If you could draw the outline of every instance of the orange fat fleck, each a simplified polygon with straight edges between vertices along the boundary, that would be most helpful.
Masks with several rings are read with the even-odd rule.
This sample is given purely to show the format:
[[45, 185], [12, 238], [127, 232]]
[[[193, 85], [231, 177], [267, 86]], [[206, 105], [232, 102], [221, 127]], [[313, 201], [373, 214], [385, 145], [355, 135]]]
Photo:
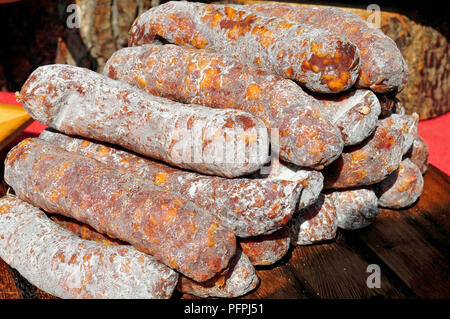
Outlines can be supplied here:
[[167, 223], [168, 223], [176, 217], [177, 213], [177, 209], [172, 207], [171, 207], [167, 209], [167, 212], [164, 218], [164, 222]]
[[154, 183], [158, 185], [158, 186], [162, 184], [166, 181], [167, 177], [167, 173], [163, 172], [158, 172], [155, 177], [154, 179]]
[[6, 204], [5, 204], [1, 206], [0, 207], [0, 215], [5, 214], [11, 209], [11, 206]]
[[192, 39], [191, 44], [200, 49], [202, 49], [206, 47], [208, 43], [205, 37], [202, 37], [196, 36]]
[[215, 13], [211, 20], [213, 28], [214, 27], [216, 27], [219, 23], [223, 17], [220, 13]]
[[292, 78], [294, 73], [293, 69], [294, 68], [290, 67], [285, 71], [287, 72], [285, 72], [287, 77], [290, 78]]
[[311, 42], [311, 51], [319, 58], [324, 58], [330, 55], [329, 53], [325, 51], [321, 51], [322, 44], [318, 44], [315, 42]]
[[208, 231], [209, 236], [210, 235], [214, 235], [213, 234], [219, 226], [219, 224], [215, 222], [213, 222], [210, 227]]
[[291, 23], [283, 21], [283, 22], [278, 23], [277, 28], [280, 29], [289, 29], [296, 24], [292, 23]]
[[224, 10], [228, 18], [232, 20], [235, 20], [236, 16], [236, 12], [237, 12], [234, 8], [230, 7], [225, 7]]
[[141, 87], [145, 87], [147, 83], [144, 78], [137, 76], [135, 76], [135, 80]]
[[259, 66], [263, 65], [262, 64], [262, 60], [258, 57], [255, 57], [254, 59], [254, 63], [258, 65]]
[[108, 155], [110, 151], [110, 149], [109, 148], [102, 145], [100, 145], [98, 149], [97, 156], [100, 157], [104, 157]]
[[89, 141], [85, 140], [83, 140], [82, 144], [81, 142], [81, 147], [85, 148], [91, 145], [91, 143]]
[[73, 163], [70, 161], [65, 161], [67, 162], [63, 162], [60, 167], [57, 174], [57, 177], [61, 177], [63, 174], [66, 168], [70, 166]]
[[209, 88], [218, 88], [220, 83], [219, 78], [220, 71], [218, 69], [208, 68], [205, 72], [200, 83], [200, 87], [203, 91]]
[[245, 96], [248, 100], [253, 100], [261, 98], [262, 91], [261, 87], [254, 83], [251, 83], [247, 88]]
[[356, 152], [352, 153], [352, 157], [351, 161], [352, 163], [356, 163], [367, 158], [367, 154], [361, 151], [354, 151]]

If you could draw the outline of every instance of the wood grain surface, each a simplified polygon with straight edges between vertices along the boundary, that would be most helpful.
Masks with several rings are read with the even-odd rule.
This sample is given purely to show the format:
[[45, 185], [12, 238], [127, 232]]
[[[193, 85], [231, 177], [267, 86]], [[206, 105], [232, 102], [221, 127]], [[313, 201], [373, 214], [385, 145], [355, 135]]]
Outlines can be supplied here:
[[[372, 225], [359, 231], [347, 231], [339, 230], [338, 235], [334, 240], [319, 245], [299, 246], [291, 249], [287, 255], [275, 265], [257, 268], [257, 273], [261, 280], [258, 289], [243, 297], [247, 299], [269, 298], [274, 299], [339, 299], [343, 298], [360, 299], [382, 298], [391, 299], [409, 299], [413, 298], [434, 299], [450, 298], [449, 271], [449, 242], [448, 237], [450, 226], [448, 215], [450, 208], [450, 177], [431, 165], [425, 176], [425, 188], [422, 196], [413, 206], [402, 210], [383, 210]], [[17, 272], [0, 259], [0, 299], [48, 299], [54, 297], [36, 288]], [[377, 264], [381, 270], [381, 288], [368, 288], [366, 281], [369, 274], [366, 267], [371, 264]], [[7, 150], [0, 152], [0, 172], [3, 177], [3, 162]], [[172, 298], [196, 298], [189, 295], [176, 292]], [[0, 196], [6, 193], [8, 187], [3, 180], [0, 186]]]

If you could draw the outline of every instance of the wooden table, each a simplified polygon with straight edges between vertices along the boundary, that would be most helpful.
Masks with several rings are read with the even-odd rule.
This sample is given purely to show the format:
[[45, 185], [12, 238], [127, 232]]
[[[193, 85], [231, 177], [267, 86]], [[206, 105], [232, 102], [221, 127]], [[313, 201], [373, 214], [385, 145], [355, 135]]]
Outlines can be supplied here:
[[[383, 210], [372, 225], [362, 230], [352, 232], [340, 230], [336, 239], [325, 244], [295, 247], [279, 262], [275, 265], [258, 269], [257, 273], [261, 280], [259, 288], [243, 298], [292, 298], [296, 299], [315, 298], [392, 298], [396, 299], [411, 298], [450, 298], [449, 234], [450, 226], [450, 177], [431, 165], [425, 175], [425, 189], [419, 201], [410, 208], [397, 211]], [[17, 272], [0, 259], [0, 298], [55, 298], [34, 287]], [[381, 288], [368, 288], [366, 281], [369, 275], [366, 268], [371, 264], [379, 265], [381, 272]], [[3, 177], [3, 162], [5, 155], [5, 150], [0, 155], [1, 164], [0, 172]], [[0, 188], [0, 195], [5, 195], [7, 185], [3, 182]], [[173, 298], [193, 298], [192, 296], [175, 293]]]

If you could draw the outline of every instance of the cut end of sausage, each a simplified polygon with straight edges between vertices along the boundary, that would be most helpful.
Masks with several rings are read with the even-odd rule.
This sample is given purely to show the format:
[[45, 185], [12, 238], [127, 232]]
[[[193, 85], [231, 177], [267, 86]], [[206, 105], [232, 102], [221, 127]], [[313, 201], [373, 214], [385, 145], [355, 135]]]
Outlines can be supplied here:
[[305, 115], [307, 116], [292, 118], [289, 122], [288, 129], [281, 128], [279, 137], [281, 146], [280, 155], [281, 159], [299, 166], [306, 167], [317, 167], [329, 165], [342, 153], [344, 147], [344, 143], [340, 132], [338, 128], [325, 118]]
[[253, 265], [258, 265], [265, 266], [274, 264], [285, 256], [289, 249], [291, 240], [289, 234], [289, 228], [285, 226], [278, 231], [268, 235], [264, 235], [242, 239], [239, 242], [240, 247], [247, 256]]
[[298, 201], [297, 211], [311, 205], [317, 200], [323, 188], [323, 184], [324, 180], [323, 175], [319, 172], [313, 170], [309, 170], [296, 166], [292, 164], [283, 162], [273, 166], [270, 176], [268, 177], [276, 180], [297, 181], [303, 186], [303, 190]]
[[337, 215], [338, 227], [347, 230], [354, 230], [364, 228], [371, 224], [380, 212], [378, 205], [378, 199], [374, 191], [365, 188], [356, 189], [331, 192]]
[[379, 206], [389, 208], [398, 209], [407, 207], [413, 204], [419, 198], [423, 191], [424, 181], [420, 170], [409, 158], [405, 158], [400, 164], [398, 169], [392, 173], [383, 181], [375, 187], [378, 197], [378, 202]]
[[255, 270], [248, 257], [239, 249], [231, 260], [229, 268], [223, 272], [205, 282], [197, 282], [184, 276], [180, 276], [177, 287], [177, 290], [199, 297], [204, 297], [234, 298], [236, 297], [243, 296], [257, 287], [260, 281], [256, 274]]
[[307, 245], [333, 239], [336, 235], [337, 231], [337, 217], [335, 205], [330, 195], [320, 194], [317, 200], [311, 205], [298, 211], [298, 212], [291, 220], [289, 224], [290, 230], [291, 244], [292, 246], [301, 245]]

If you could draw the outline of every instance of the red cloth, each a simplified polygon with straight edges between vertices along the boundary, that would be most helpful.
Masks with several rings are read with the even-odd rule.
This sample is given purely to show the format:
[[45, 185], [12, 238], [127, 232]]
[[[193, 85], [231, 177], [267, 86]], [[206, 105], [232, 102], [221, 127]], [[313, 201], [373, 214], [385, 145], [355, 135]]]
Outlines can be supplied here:
[[433, 119], [425, 120], [419, 122], [418, 133], [426, 142], [429, 148], [429, 162], [450, 176], [450, 112], [447, 113]]
[[[450, 113], [445, 114], [433, 119], [421, 121], [419, 123], [418, 135], [424, 139], [428, 145], [430, 154], [429, 157], [429, 162], [450, 176]], [[20, 136], [13, 141], [13, 145], [27, 137], [31, 137], [39, 135], [47, 126], [43, 125], [35, 120]], [[4, 92], [0, 92], [0, 103], [7, 104], [22, 105], [16, 102], [14, 93]]]

